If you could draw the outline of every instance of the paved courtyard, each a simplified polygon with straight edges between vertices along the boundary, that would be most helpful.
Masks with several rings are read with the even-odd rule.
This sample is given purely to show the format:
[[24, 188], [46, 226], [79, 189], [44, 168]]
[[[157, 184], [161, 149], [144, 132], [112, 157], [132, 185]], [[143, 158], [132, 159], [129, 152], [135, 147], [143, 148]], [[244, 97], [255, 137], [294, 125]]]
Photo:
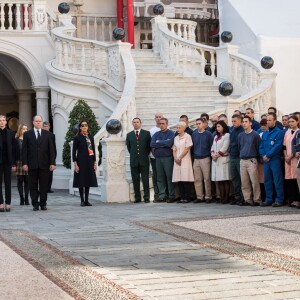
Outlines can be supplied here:
[[243, 207], [215, 204], [105, 204], [93, 201], [93, 207], [80, 207], [78, 198], [61, 191], [49, 195], [48, 211], [33, 212], [31, 207], [19, 206], [16, 188], [14, 189], [12, 211], [0, 214], [0, 248], [1, 300], [24, 299], [157, 299], [161, 300], [220, 299], [300, 299], [300, 210], [285, 207], [277, 208]]

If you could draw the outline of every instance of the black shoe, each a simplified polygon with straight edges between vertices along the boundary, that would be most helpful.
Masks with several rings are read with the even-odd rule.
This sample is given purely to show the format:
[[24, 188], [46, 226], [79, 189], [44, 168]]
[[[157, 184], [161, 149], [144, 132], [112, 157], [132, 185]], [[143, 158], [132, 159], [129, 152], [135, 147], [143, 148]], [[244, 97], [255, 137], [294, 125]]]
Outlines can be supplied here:
[[23, 206], [24, 206], [24, 201], [20, 201], [20, 205]]
[[4, 208], [0, 208], [0, 212], [5, 212], [5, 209]]
[[83, 207], [85, 206], [85, 202], [83, 201], [82, 200], [80, 206]]
[[25, 205], [30, 205], [28, 198], [28, 195], [25, 195]]
[[20, 205], [24, 205], [24, 201], [25, 202], [24, 196], [20, 196]]
[[166, 202], [166, 199], [164, 198], [162, 199], [156, 199], [152, 202], [157, 203], [161, 203]]
[[169, 203], [173, 203], [177, 201], [174, 199], [167, 199], [166, 202]]
[[254, 202], [252, 206], [260, 206], [260, 203], [262, 202]]
[[150, 200], [144, 200], [145, 203], [150, 203]]
[[6, 213], [7, 212], [10, 212], [11, 211], [10, 206], [9, 208], [5, 208]]
[[201, 199], [196, 199], [192, 202], [195, 203], [201, 203], [206, 201], [202, 199]]
[[205, 199], [205, 202], [208, 203], [212, 203], [212, 199]]
[[33, 211], [39, 211], [39, 205], [34, 205], [33, 207]]
[[132, 203], [140, 203], [142, 201], [140, 200], [136, 200]]
[[270, 203], [265, 202], [261, 202], [260, 205], [262, 207], [272, 206], [272, 204]]
[[276, 203], [276, 202], [272, 204], [272, 207], [280, 207], [284, 205], [280, 203]]
[[250, 206], [250, 203], [249, 203], [245, 201], [241, 201], [243, 202], [239, 202], [239, 206]]
[[45, 206], [41, 206], [41, 210], [43, 211], [47, 210], [47, 207]]
[[85, 204], [85, 206], [92, 206], [92, 204], [90, 202], [86, 201]]
[[54, 191], [53, 190], [49, 190], [48, 193], [54, 193]]

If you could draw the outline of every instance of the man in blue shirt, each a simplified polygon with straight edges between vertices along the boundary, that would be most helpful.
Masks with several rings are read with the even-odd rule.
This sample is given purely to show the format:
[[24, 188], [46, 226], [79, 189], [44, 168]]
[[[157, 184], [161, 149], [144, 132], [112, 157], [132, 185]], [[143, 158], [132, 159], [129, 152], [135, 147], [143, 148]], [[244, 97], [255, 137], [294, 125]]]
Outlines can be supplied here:
[[244, 200], [241, 188], [240, 164], [240, 152], [238, 146], [238, 137], [240, 133], [244, 132], [244, 130], [241, 124], [242, 120], [242, 117], [238, 114], [234, 114], [232, 117], [232, 127], [230, 133], [230, 168], [231, 180], [233, 188], [234, 194], [234, 198], [235, 199], [230, 202], [231, 205], [238, 204], [243, 204]]
[[[275, 113], [269, 113], [267, 117], [267, 124], [269, 129], [263, 133], [259, 149], [259, 155], [263, 158], [264, 162], [264, 182], [266, 194], [266, 201], [261, 203], [261, 206], [269, 206], [278, 207], [282, 206], [284, 201], [283, 178], [281, 162], [281, 158], [284, 133], [276, 124], [277, 118]], [[276, 191], [276, 198], [274, 204], [272, 199], [273, 193], [273, 183]]]
[[252, 121], [252, 125], [251, 128], [252, 129], [256, 131], [261, 128], [260, 127], [260, 126], [259, 122], [254, 119], [254, 110], [251, 108], [247, 108], [246, 111], [246, 115], [250, 117]]
[[173, 167], [174, 163], [172, 145], [173, 147], [174, 141], [175, 133], [167, 128], [168, 126], [168, 120], [165, 118], [160, 118], [160, 131], [156, 132], [152, 137], [150, 147], [152, 148], [152, 152], [155, 158], [157, 174], [157, 181], [159, 193], [159, 198], [153, 201], [154, 203], [161, 202], [169, 202], [167, 203], [175, 202], [174, 187], [172, 180]]

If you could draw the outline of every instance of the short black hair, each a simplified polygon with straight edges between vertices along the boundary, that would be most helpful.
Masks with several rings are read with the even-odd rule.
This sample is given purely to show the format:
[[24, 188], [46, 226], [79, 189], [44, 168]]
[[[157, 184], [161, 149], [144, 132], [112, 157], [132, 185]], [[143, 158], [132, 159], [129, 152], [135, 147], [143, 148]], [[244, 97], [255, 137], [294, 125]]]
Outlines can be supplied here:
[[270, 107], [269, 106], [268, 111], [271, 109], [274, 110], [275, 115], [277, 113], [277, 109], [274, 107]]
[[252, 108], [248, 107], [246, 110], [246, 111], [249, 110], [250, 110], [253, 115], [254, 111]]
[[186, 115], [182, 115], [181, 114], [180, 119], [183, 118], [189, 119], [188, 118], [188, 116]]
[[243, 117], [239, 114], [235, 114], [232, 116], [232, 120], [233, 118], [237, 118], [241, 120], [242, 118]]
[[221, 114], [217, 117], [219, 118], [223, 117], [227, 118], [227, 115], [225, 114]]
[[132, 123], [135, 119], [138, 119], [140, 122], [141, 124], [141, 119], [139, 117], [135, 117], [132, 119]]
[[202, 113], [200, 117], [203, 118], [203, 117], [206, 118], [207, 122], [209, 119], [209, 115], [206, 113]]
[[250, 123], [252, 123], [252, 119], [248, 116], [247, 115], [242, 118], [244, 119], [248, 119]]
[[276, 113], [270, 112], [272, 113], [268, 113], [268, 116], [273, 116], [273, 119], [276, 120], [277, 120], [277, 118]]

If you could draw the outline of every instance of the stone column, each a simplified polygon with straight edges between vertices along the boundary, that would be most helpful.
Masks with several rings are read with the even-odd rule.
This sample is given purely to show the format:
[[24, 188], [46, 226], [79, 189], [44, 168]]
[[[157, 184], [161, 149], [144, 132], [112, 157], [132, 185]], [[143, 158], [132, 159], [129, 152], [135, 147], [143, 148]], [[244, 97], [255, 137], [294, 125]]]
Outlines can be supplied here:
[[19, 122], [26, 124], [30, 129], [32, 126], [32, 94], [35, 92], [32, 90], [18, 90], [17, 92], [19, 104]]
[[102, 148], [103, 182], [101, 182], [101, 201], [108, 202], [123, 202], [121, 203], [129, 202], [129, 184], [126, 179], [126, 159], [125, 140], [126, 139], [114, 136], [101, 140]]
[[34, 89], [36, 92], [36, 114], [41, 116], [43, 119], [43, 121], [48, 121], [49, 123], [49, 118], [48, 99], [49, 101], [48, 93], [50, 89], [49, 87], [35, 87]]

